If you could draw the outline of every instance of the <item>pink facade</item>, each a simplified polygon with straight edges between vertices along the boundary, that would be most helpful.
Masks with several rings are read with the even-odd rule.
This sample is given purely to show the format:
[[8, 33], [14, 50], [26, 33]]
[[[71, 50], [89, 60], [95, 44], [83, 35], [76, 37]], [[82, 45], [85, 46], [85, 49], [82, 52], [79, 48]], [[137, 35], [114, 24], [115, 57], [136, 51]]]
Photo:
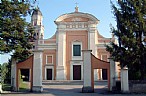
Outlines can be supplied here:
[[[55, 21], [56, 26], [57, 24], [57, 30], [55, 34], [55, 35], [48, 39], [43, 39], [44, 29], [43, 24], [39, 25], [41, 23], [39, 23], [35, 25], [33, 24], [33, 26], [37, 26], [35, 30], [40, 30], [40, 32], [36, 31], [38, 35], [37, 39], [34, 44], [36, 50], [43, 50], [43, 64], [42, 66], [43, 80], [82, 80], [83, 78], [83, 63], [82, 50], [92, 50], [92, 54], [96, 57], [107, 62], [110, 55], [106, 50], [105, 46], [104, 45], [109, 43], [115, 37], [110, 38], [106, 38], [102, 36], [101, 36], [96, 27], [99, 22], [99, 20], [94, 16], [90, 14], [86, 13], [78, 12], [77, 8], [76, 11], [71, 13], [66, 14], [59, 16]], [[102, 70], [98, 68], [94, 75], [95, 76], [99, 77], [96, 79], [103, 79], [102, 74]], [[32, 22], [33, 22], [33, 18], [41, 18], [41, 20], [42, 20], [42, 14], [33, 14], [32, 17]], [[38, 21], [38, 22], [42, 22], [42, 21]]]

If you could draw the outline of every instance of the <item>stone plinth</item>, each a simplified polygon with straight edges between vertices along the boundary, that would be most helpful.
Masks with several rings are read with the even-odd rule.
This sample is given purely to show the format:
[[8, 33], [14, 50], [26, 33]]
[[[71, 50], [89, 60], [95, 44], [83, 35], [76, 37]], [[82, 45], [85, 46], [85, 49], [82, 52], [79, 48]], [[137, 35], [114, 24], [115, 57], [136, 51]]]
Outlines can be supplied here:
[[93, 93], [94, 92], [94, 88], [93, 88], [89, 86], [90, 87], [85, 86], [87, 87], [82, 87], [82, 92], [85, 93]]
[[123, 67], [125, 68], [121, 69], [121, 90], [124, 94], [125, 93], [129, 92], [129, 88], [128, 75], [128, 68], [127, 67]]

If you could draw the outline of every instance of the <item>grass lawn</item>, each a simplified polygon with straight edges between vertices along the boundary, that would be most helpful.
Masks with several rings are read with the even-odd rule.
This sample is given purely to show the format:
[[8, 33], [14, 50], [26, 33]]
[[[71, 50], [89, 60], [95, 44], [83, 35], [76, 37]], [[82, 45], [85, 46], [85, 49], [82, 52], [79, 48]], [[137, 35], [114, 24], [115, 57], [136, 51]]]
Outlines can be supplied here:
[[30, 90], [29, 86], [29, 82], [21, 82], [19, 86], [19, 91], [29, 91]]
[[[29, 82], [21, 82], [19, 86], [19, 91], [30, 91], [29, 84]], [[2, 90], [5, 91], [12, 91], [12, 89], [11, 84], [3, 84], [2, 86]]]
[[2, 90], [5, 91], [11, 91], [12, 87], [11, 89], [11, 84], [3, 84], [2, 86]]

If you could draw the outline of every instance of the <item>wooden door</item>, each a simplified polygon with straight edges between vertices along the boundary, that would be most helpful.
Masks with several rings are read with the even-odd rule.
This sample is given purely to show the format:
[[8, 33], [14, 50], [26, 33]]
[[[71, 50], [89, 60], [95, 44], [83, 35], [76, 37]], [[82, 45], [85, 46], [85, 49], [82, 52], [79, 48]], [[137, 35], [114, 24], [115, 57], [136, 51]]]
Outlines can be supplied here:
[[81, 65], [73, 65], [73, 80], [81, 80]]
[[46, 73], [47, 71], [47, 80], [52, 80], [52, 69], [47, 69]]

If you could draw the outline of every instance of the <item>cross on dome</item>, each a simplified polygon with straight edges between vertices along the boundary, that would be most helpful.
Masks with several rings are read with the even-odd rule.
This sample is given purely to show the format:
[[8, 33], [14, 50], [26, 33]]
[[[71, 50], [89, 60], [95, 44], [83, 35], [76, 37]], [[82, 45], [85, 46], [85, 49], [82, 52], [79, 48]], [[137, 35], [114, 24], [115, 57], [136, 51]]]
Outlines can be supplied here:
[[75, 5], [76, 3], [75, 12], [78, 12], [78, 3], [76, 1]]
[[34, 8], [36, 9], [40, 8], [37, 6], [39, 5], [39, 1], [38, 0], [34, 0], [36, 1], [33, 1]]

